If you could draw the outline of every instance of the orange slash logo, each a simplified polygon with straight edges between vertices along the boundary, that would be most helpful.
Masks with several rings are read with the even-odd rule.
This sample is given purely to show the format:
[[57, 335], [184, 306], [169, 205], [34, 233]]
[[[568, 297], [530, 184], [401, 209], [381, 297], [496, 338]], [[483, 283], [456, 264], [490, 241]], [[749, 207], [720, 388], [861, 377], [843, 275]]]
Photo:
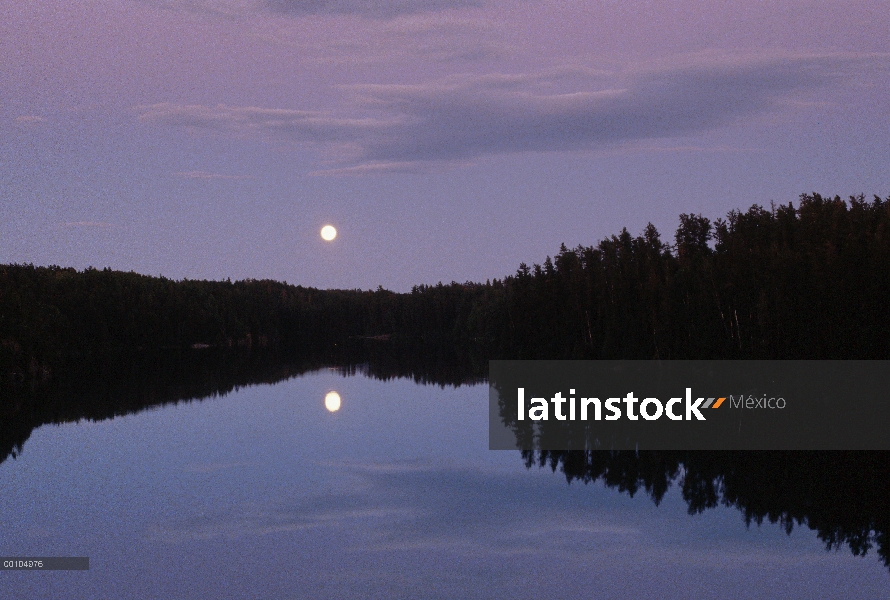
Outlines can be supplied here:
[[709, 398], [706, 402], [702, 408], [712, 408], [714, 409], [719, 408], [726, 399], [725, 397], [716, 398], [716, 403], [714, 398]]

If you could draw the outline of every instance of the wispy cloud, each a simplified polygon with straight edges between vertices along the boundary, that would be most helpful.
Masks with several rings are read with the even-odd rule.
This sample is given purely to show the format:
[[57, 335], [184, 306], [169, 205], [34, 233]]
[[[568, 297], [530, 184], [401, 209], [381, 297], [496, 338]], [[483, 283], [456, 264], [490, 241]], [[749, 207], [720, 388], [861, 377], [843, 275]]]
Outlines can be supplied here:
[[383, 173], [443, 173], [464, 166], [469, 166], [472, 161], [468, 160], [443, 160], [439, 161], [375, 161], [349, 166], [337, 166], [317, 169], [309, 172], [309, 176], [338, 176], [349, 175], [353, 176]]
[[244, 16], [259, 12], [293, 16], [316, 15], [356, 15], [361, 17], [377, 19], [389, 19], [404, 15], [431, 13], [457, 8], [478, 7], [484, 3], [480, 0], [143, 0], [150, 3], [173, 9], [206, 12], [227, 16]]
[[335, 111], [312, 111], [275, 108], [160, 104], [138, 107], [140, 120], [189, 128], [194, 132], [259, 137], [278, 143], [285, 141], [314, 144], [337, 162], [328, 171], [339, 174], [404, 170], [507, 153], [599, 150], [643, 141], [694, 135], [793, 106], [785, 100], [843, 81], [866, 69], [888, 69], [888, 55], [855, 56], [838, 54], [810, 56], [707, 57], [663, 67], [606, 72], [585, 68], [565, 68], [533, 73], [455, 76], [419, 84], [352, 85], [341, 88], [349, 99]]
[[394, 62], [416, 66], [419, 61], [429, 64], [479, 63], [499, 58], [508, 59], [519, 52], [515, 42], [506, 38], [500, 30], [487, 20], [459, 19], [449, 14], [434, 14], [362, 23], [357, 36], [355, 28], [328, 27], [322, 41], [306, 33], [307, 25], [295, 19], [272, 19], [258, 20], [251, 23], [251, 35], [264, 41], [299, 49], [300, 61], [305, 63], [358, 66], [375, 64], [392, 66]]
[[478, 0], [264, 0], [263, 4], [273, 11], [288, 14], [352, 14], [376, 18], [391, 18], [401, 15], [434, 12], [455, 8], [478, 7], [483, 3]]
[[113, 229], [118, 227], [117, 225], [107, 222], [85, 221], [79, 221], [75, 222], [71, 222], [59, 223], [56, 229], [92, 228], [103, 229]]
[[244, 461], [236, 461], [232, 462], [192, 464], [184, 468], [185, 472], [194, 473], [207, 474], [225, 470], [229, 470], [241, 467], [252, 466], [251, 463]]
[[253, 176], [247, 175], [235, 175], [216, 173], [198, 170], [194, 171], [176, 172], [172, 173], [176, 177], [186, 179], [213, 180], [238, 180], [253, 179]]

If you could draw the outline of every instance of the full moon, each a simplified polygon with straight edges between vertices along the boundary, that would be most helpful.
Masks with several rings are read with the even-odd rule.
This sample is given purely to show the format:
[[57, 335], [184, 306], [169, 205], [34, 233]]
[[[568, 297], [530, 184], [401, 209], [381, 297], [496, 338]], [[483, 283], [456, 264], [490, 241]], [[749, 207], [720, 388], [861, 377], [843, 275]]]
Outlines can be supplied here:
[[326, 394], [324, 402], [326, 409], [330, 412], [335, 412], [339, 410], [341, 406], [341, 399], [339, 395], [336, 391], [331, 391]]
[[323, 239], [327, 241], [331, 241], [335, 239], [337, 235], [337, 231], [332, 225], [326, 225], [321, 229], [320, 234]]

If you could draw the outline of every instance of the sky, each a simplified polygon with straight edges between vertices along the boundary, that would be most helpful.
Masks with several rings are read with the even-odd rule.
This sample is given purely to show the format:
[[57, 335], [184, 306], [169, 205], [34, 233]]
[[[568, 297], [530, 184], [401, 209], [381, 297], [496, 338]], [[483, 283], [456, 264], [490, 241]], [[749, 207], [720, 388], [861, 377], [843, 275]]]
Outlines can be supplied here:
[[[667, 2], [594, 0], [90, 0], [74, 3], [0, 0], [0, 262], [118, 269], [178, 279], [274, 279], [321, 288], [410, 290], [413, 285], [497, 279], [568, 247], [593, 245], [625, 227], [636, 236], [651, 221], [670, 242], [681, 212], [721, 218], [731, 210], [796, 202], [801, 193], [890, 197], [890, 14], [884, 1], [745, 0]], [[336, 226], [339, 237], [327, 243], [318, 234], [326, 223]]]

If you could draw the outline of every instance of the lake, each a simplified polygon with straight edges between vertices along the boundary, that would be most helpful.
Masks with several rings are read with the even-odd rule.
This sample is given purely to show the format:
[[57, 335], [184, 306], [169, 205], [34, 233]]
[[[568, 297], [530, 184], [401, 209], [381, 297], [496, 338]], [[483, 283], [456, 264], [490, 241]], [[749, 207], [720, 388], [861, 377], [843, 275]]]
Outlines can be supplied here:
[[[527, 465], [518, 451], [488, 451], [488, 385], [423, 385], [406, 378], [381, 379], [328, 367], [269, 384], [238, 387], [222, 396], [159, 406], [113, 418], [40, 425], [0, 467], [0, 553], [4, 556], [89, 556], [90, 571], [0, 572], [2, 595], [12, 598], [513, 598], [517, 597], [748, 598], [890, 598], [890, 573], [873, 549], [858, 558], [845, 546], [832, 551], [806, 526], [795, 527], [790, 535], [778, 524], [747, 525], [740, 510], [722, 505], [693, 515], [675, 484], [656, 505], [643, 489], [632, 495], [597, 481], [568, 483], [563, 473]], [[341, 398], [339, 410], [326, 409], [325, 396], [335, 390]]]

